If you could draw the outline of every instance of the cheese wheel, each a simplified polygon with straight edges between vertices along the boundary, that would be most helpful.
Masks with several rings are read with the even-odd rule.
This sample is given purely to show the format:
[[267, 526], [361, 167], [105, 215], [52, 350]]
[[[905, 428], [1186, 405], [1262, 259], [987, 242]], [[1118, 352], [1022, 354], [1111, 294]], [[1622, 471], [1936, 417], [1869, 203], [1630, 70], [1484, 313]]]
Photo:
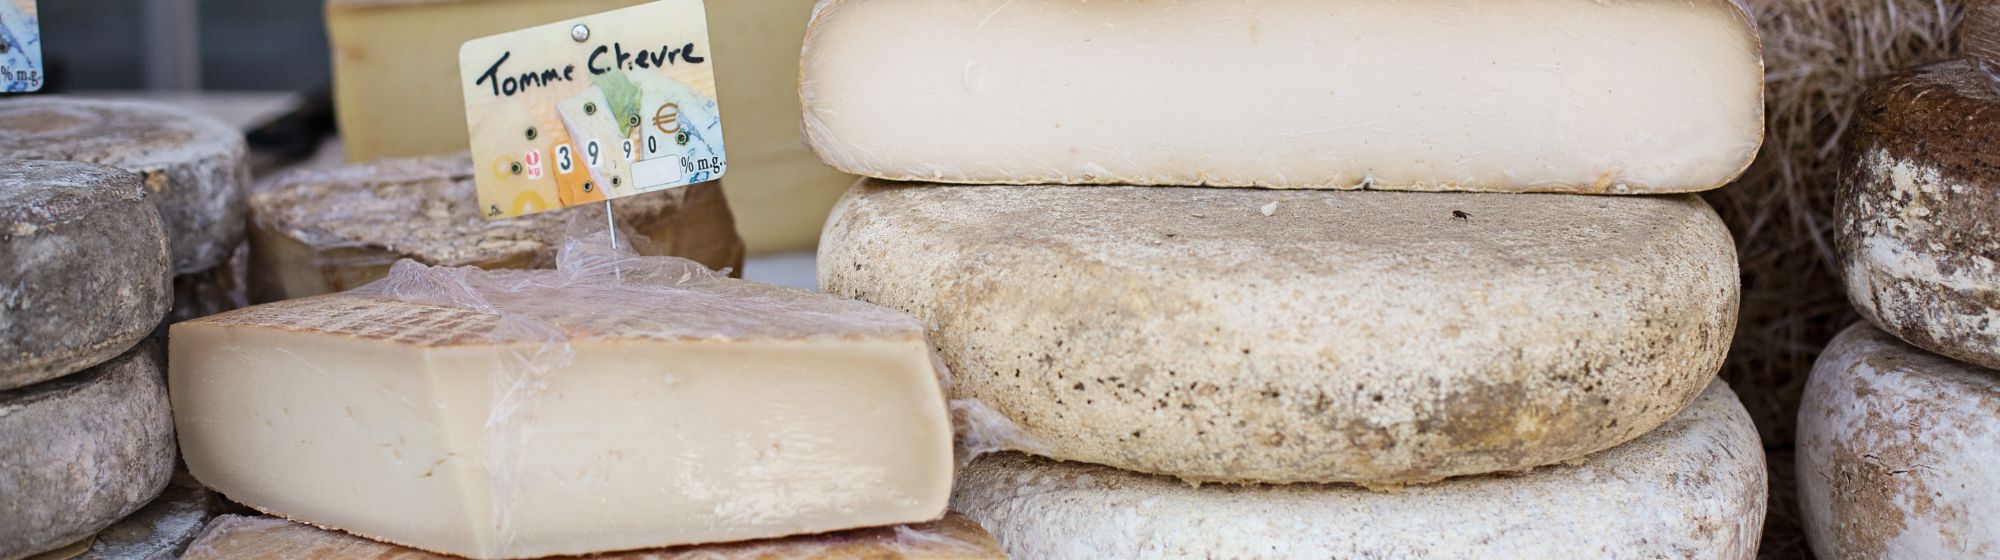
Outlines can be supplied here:
[[1012, 557], [1044, 559], [1147, 558], [1548, 558], [1636, 559], [1669, 558], [1753, 559], [1766, 509], [1766, 476], [1763, 451], [1746, 412], [1726, 385], [1717, 381], [1692, 406], [1656, 431], [1571, 465], [1545, 467], [1522, 475], [1456, 479], [1384, 493], [1343, 485], [1190, 485], [1174, 480], [1079, 463], [1062, 463], [1011, 453], [977, 459], [961, 477], [952, 505], [992, 531]]
[[116, 358], [82, 373], [0, 393], [0, 449], [7, 453], [0, 463], [0, 558], [12, 559], [60, 548], [92, 535], [136, 511], [160, 494], [171, 478], [177, 452], [165, 385], [153, 345], [142, 343]]
[[77, 560], [168, 560], [176, 558], [200, 535], [207, 524], [221, 510], [221, 503], [214, 495], [185, 473], [176, 473], [163, 493], [142, 509], [95, 535], [88, 550], [79, 556]]
[[822, 289], [907, 311], [931, 325], [930, 339], [954, 373], [954, 396], [984, 401], [1030, 437], [1018, 447], [1053, 457], [1204, 481], [1404, 483], [1525, 468], [1568, 460], [1616, 445], [1655, 428], [1694, 399], [1720, 367], [1736, 318], [1738, 285], [1734, 246], [1716, 214], [1696, 197], [1618, 197], [1126, 187], [905, 186], [870, 179], [847, 194], [824, 230], [818, 263]]
[[243, 239], [243, 189], [249, 178], [243, 134], [213, 119], [173, 107], [149, 103], [39, 96], [0, 100], [0, 159], [43, 159], [88, 162], [140, 173], [150, 201], [157, 207], [171, 243], [173, 272], [181, 274], [205, 270], [221, 264]]
[[2000, 121], [2000, 96], [1963, 61], [1953, 61], [1895, 74], [1876, 83], [1865, 103], [1851, 141], [1839, 191], [1837, 242], [1849, 298], [1863, 317], [1884, 330], [1921, 348], [1986, 367], [2000, 367], [2000, 218]]
[[1963, 364], [1913, 347], [1865, 324], [1849, 328], [1830, 344], [1811, 374], [1801, 407], [1797, 464], [1802, 515], [1812, 549], [1821, 558], [1994, 558], [2000, 551], [2000, 459], [2000, 376], [2000, 372]]
[[0, 162], [0, 357], [0, 392], [78, 372], [120, 355], [155, 328], [170, 305], [168, 245], [158, 212], [145, 201], [138, 176], [114, 169], [81, 163], [37, 161]]
[[[506, 219], [486, 220], [479, 212], [469, 156], [461, 155], [385, 160], [373, 163], [297, 171], [260, 184], [250, 203], [253, 217], [249, 280], [251, 300], [265, 302], [347, 290], [383, 277], [397, 260], [405, 258], [440, 266], [476, 266], [487, 269], [547, 267], [573, 225], [603, 227], [603, 204], [594, 204]], [[745, 254], [719, 183], [710, 182], [618, 199], [611, 203], [626, 232], [647, 238], [635, 246], [644, 254], [680, 256], [713, 268], [740, 272]]]

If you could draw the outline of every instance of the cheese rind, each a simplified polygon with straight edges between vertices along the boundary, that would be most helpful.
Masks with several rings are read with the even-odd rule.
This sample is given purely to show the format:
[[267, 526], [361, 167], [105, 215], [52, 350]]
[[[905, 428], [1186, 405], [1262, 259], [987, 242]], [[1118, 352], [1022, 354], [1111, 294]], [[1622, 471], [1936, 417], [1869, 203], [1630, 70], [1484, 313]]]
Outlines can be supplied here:
[[166, 105], [138, 102], [34, 96], [0, 100], [0, 159], [46, 159], [93, 163], [139, 173], [167, 231], [174, 273], [183, 274], [206, 270], [222, 263], [243, 239], [244, 188], [249, 178], [242, 133], [211, 118]]
[[1865, 324], [1858, 324], [1835, 338], [1817, 363], [1806, 388], [1800, 414], [1797, 465], [1802, 514], [1811, 549], [1821, 558], [1989, 558], [2000, 554], [2000, 522], [1991, 513], [2000, 510], [2000, 445], [1992, 436], [2000, 431], [2000, 374], [1919, 350]]
[[1010, 453], [979, 458], [961, 476], [952, 505], [993, 532], [1012, 557], [1045, 559], [1134, 557], [1161, 558], [1711, 558], [1753, 559], [1767, 506], [1764, 454], [1746, 412], [1726, 385], [1716, 381], [1692, 406], [1655, 432], [1572, 464], [1544, 467], [1521, 475], [1465, 478], [1383, 492], [1341, 485], [1188, 485], [1179, 481], [1079, 463], [1062, 463]]
[[1974, 0], [1967, 3], [1960, 30], [1967, 60], [1995, 87], [2000, 87], [2000, 3], [1992, 0]]
[[2000, 97], [1968, 63], [1957, 61], [1924, 67], [1888, 77], [1875, 84], [1861, 111], [1859, 123], [1846, 148], [1849, 155], [1841, 177], [1836, 238], [1849, 299], [1868, 321], [1918, 347], [1989, 368], [2000, 368], [2000, 219], [2000, 159], [1992, 148], [2000, 145]]
[[163, 493], [140, 510], [95, 535], [88, 550], [76, 560], [175, 560], [203, 532], [205, 525], [221, 510], [221, 505], [214, 495], [185, 473], [176, 473]]
[[1735, 324], [1738, 284], [1733, 242], [1713, 211], [1694, 196], [1654, 197], [1255, 190], [1151, 187], [949, 187], [866, 181], [847, 195], [826, 227], [818, 262], [821, 289], [903, 310], [929, 323], [931, 340], [954, 373], [953, 397], [982, 400], [1038, 441], [1018, 448], [1058, 458], [1203, 481], [1403, 483], [1518, 469], [1569, 460], [1627, 441], [1666, 421], [1695, 398], [1720, 366]]
[[0, 380], [0, 392], [78, 372], [123, 354], [159, 323], [171, 303], [169, 250], [158, 212], [147, 203], [138, 176], [114, 169], [82, 163], [39, 161], [0, 162], [0, 303]]
[[80, 373], [26, 387], [0, 392], [0, 475], [0, 559], [12, 560], [69, 545], [95, 533], [140, 509], [166, 488], [175, 464], [175, 440], [168, 400], [154, 345], [141, 343], [116, 358]]
[[[737, 543], [688, 546], [590, 556], [597, 560], [833, 560], [857, 558], [884, 560], [1005, 560], [1005, 556], [992, 536], [966, 517], [954, 513], [934, 522]], [[181, 560], [233, 560], [243, 558], [368, 558], [376, 560], [449, 560], [443, 556], [277, 519], [231, 515], [217, 519]]]
[[[252, 215], [250, 293], [253, 301], [266, 302], [348, 290], [382, 278], [397, 260], [405, 258], [439, 266], [475, 266], [487, 269], [548, 267], [572, 225], [598, 225], [604, 222], [602, 205], [591, 205], [492, 221], [480, 216], [469, 157], [460, 155], [388, 160], [323, 169], [301, 170], [264, 182], [250, 201]], [[745, 255], [721, 187], [714, 182], [618, 199], [612, 207], [629, 232], [647, 239], [638, 246], [643, 253], [691, 258], [710, 268], [740, 271]]]
[[1738, 4], [1727, 0], [1605, 2], [1562, 0], [1467, 5], [1460, 2], [1257, 0], [1151, 2], [1044, 0], [828, 0], [821, 3], [807, 32], [799, 88], [808, 142], [827, 164], [850, 173], [888, 179], [983, 184], [1113, 184], [1525, 192], [1662, 193], [1709, 190], [1731, 181], [1748, 166], [1762, 142], [1762, 64], [1757, 32]]
[[198, 479], [234, 500], [285, 517], [426, 550], [478, 558], [524, 558], [754, 539], [931, 520], [942, 514], [952, 474], [952, 434], [935, 365], [918, 323], [899, 313], [852, 300], [729, 279], [684, 259], [563, 254], [559, 270], [507, 271], [437, 268], [408, 263], [368, 290], [278, 302], [177, 324], [172, 331], [173, 394], [187, 464]]

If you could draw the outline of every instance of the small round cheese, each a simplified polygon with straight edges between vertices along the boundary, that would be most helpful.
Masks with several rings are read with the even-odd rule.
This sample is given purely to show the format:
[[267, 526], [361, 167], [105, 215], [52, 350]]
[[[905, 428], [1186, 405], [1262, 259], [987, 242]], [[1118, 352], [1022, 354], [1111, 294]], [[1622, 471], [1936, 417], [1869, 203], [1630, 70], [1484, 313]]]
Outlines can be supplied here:
[[2000, 458], [2000, 372], [1960, 363], [1911, 346], [1866, 324], [1851, 327], [1831, 343], [1814, 368], [1804, 394], [1799, 421], [1797, 465], [1802, 515], [1811, 547], [1820, 558], [1994, 558], [2000, 552]]
[[1763, 450], [1747, 414], [1725, 383], [1715, 382], [1692, 406], [1654, 432], [1571, 465], [1545, 467], [1526, 474], [1465, 478], [1383, 492], [1343, 485], [1190, 485], [1176, 480], [1078, 463], [1062, 463], [1011, 453], [979, 458], [962, 474], [951, 505], [991, 530], [1012, 557], [1044, 559], [1139, 558], [1422, 558], [1623, 559], [1690, 558], [1750, 559], [1755, 555], [1766, 508], [1766, 475]]
[[1715, 213], [1696, 197], [1605, 197], [1562, 195], [1241, 190], [1168, 187], [985, 187], [894, 184], [869, 180], [847, 194], [826, 226], [818, 260], [822, 289], [907, 311], [931, 325], [930, 339], [954, 373], [954, 396], [983, 401], [1034, 440], [1014, 447], [1049, 456], [1201, 481], [1406, 483], [1525, 468], [1569, 460], [1628, 441], [1668, 420], [1695, 398], [1718, 371], [1735, 325], [1739, 288], [1733, 241]]
[[138, 176], [114, 169], [81, 163], [38, 161], [0, 161], [0, 357], [0, 392], [81, 371], [123, 353], [156, 327], [171, 303], [169, 250], [158, 212], [146, 202]]

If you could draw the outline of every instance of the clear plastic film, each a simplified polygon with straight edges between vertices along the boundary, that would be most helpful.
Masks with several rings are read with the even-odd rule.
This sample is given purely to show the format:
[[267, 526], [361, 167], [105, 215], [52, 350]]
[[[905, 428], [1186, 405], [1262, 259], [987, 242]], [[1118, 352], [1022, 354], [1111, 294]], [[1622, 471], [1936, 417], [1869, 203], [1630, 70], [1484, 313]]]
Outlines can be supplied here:
[[[766, 560], [770, 559], [929, 558], [968, 560], [1005, 557], [993, 537], [968, 518], [953, 514], [937, 522], [845, 531], [825, 534], [745, 542], [610, 553], [588, 557], [601, 560]], [[233, 560], [247, 558], [369, 558], [377, 560], [446, 560], [452, 557], [376, 541], [275, 518], [231, 515], [217, 518], [181, 558], [185, 560]]]

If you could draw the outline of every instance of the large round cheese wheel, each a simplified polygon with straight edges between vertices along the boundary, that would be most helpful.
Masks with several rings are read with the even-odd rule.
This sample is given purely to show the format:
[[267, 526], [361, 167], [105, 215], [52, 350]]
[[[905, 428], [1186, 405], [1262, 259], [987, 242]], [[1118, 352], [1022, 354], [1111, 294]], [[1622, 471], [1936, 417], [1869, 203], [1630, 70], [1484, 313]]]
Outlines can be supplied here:
[[1969, 365], [1923, 351], [1867, 325], [1856, 325], [1833, 340], [1814, 368], [1801, 405], [1797, 463], [1801, 507], [1811, 547], [1820, 558], [2000, 558], [2000, 444], [2000, 372]]
[[143, 508], [92, 537], [89, 550], [78, 556], [76, 560], [167, 560], [177, 558], [201, 534], [207, 525], [221, 510], [221, 500], [186, 473], [177, 473], [161, 495]]
[[223, 262], [242, 239], [244, 222], [243, 190], [249, 178], [242, 133], [213, 119], [172, 107], [149, 103], [39, 96], [0, 100], [0, 159], [46, 159], [96, 163], [141, 174], [151, 202], [157, 207], [169, 235], [174, 273], [183, 274], [209, 269]]
[[1190, 485], [1180, 481], [1080, 463], [1062, 463], [1011, 453], [977, 459], [960, 477], [952, 505], [990, 530], [1012, 557], [1045, 559], [1148, 558], [1589, 558], [1594, 559], [1691, 558], [1746, 559], [1754, 557], [1766, 507], [1766, 476], [1763, 451], [1746, 412], [1725, 384], [1716, 381], [1692, 406], [1654, 432], [1571, 465], [1546, 467], [1523, 475], [1463, 478], [1383, 493], [1346, 485]]
[[1850, 300], [1867, 320], [1918, 347], [1976, 364], [2000, 368], [2000, 96], [1963, 61], [1926, 66], [1876, 82], [1861, 111], [1840, 185], [1837, 240]]
[[954, 396], [982, 401], [1022, 429], [1014, 447], [1054, 457], [1203, 481], [1403, 483], [1526, 468], [1571, 459], [1635, 438], [1670, 418], [1696, 397], [1719, 368], [1735, 323], [1739, 287], [1733, 242], [1714, 212], [1693, 196], [1657, 197], [1253, 190], [1162, 187], [960, 187], [866, 182], [845, 196], [826, 227], [818, 261], [822, 289], [907, 311], [932, 326], [931, 339], [954, 373]]
[[59, 548], [91, 535], [132, 514], [160, 494], [171, 478], [176, 456], [174, 433], [163, 375], [153, 345], [144, 342], [116, 358], [83, 373], [0, 393], [0, 476], [0, 558], [14, 558]]
[[34, 161], [0, 161], [0, 357], [0, 392], [80, 371], [124, 353], [156, 326], [171, 304], [168, 247], [157, 211], [145, 201], [138, 176], [114, 169], [81, 163]]

